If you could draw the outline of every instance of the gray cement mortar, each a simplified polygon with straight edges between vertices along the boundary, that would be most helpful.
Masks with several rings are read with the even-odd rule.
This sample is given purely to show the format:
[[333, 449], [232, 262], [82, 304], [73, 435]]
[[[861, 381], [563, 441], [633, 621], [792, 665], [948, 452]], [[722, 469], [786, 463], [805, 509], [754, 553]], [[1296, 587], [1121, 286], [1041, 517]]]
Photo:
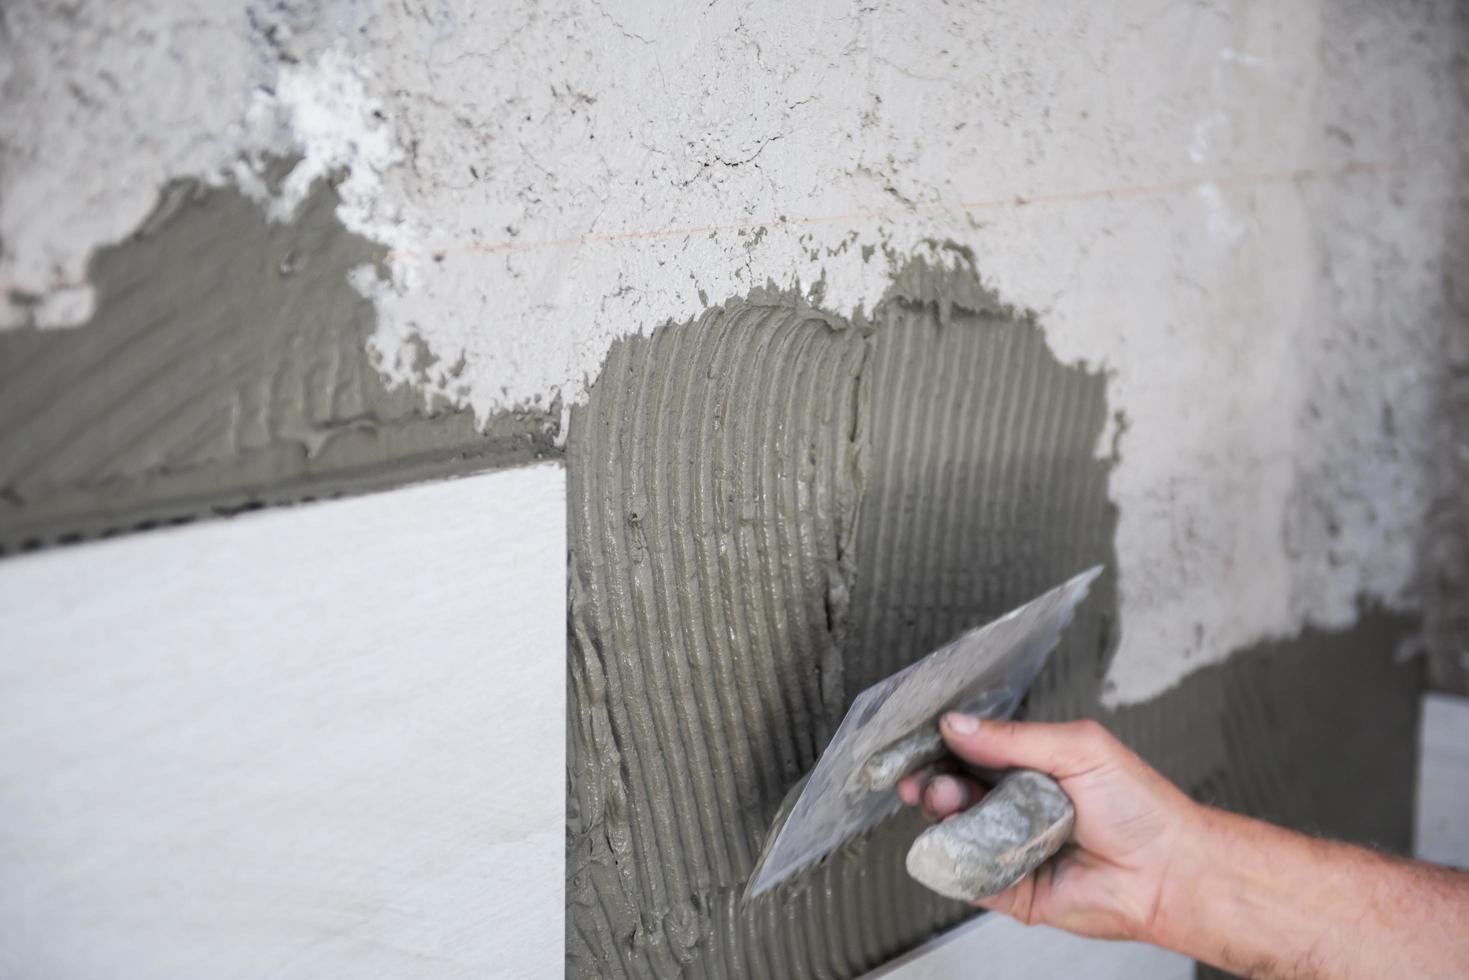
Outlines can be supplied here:
[[[1261, 644], [1236, 653], [1228, 662], [1196, 672], [1163, 697], [1103, 721], [1124, 723], [1138, 749], [1204, 801], [1323, 837], [1344, 840], [1399, 854], [1411, 854], [1420, 702], [1427, 675], [1423, 659], [1402, 660], [1395, 654], [1418, 630], [1414, 618], [1367, 610], [1355, 626], [1343, 631], [1308, 631], [1296, 639]], [[1229, 975], [1201, 965], [1196, 973], [1203, 980]]]
[[[896, 269], [887, 297], [870, 318], [844, 319], [789, 293], [761, 291], [711, 309], [699, 319], [615, 344], [585, 406], [573, 409], [568, 450], [571, 575], [568, 845], [568, 974], [574, 976], [853, 976], [882, 962], [972, 912], [908, 879], [902, 860], [918, 826], [909, 816], [855, 842], [795, 884], [745, 906], [739, 896], [781, 798], [814, 762], [853, 695], [966, 628], [985, 622], [1091, 564], [1110, 561], [1114, 516], [1105, 494], [1109, 462], [1093, 453], [1107, 413], [1101, 375], [1057, 363], [1034, 322], [987, 293], [961, 253], [957, 270], [915, 261]], [[1104, 576], [1038, 690], [1038, 697], [1066, 712], [1096, 703], [1116, 589]]]
[[[955, 270], [916, 261], [895, 270], [889, 293], [869, 318], [843, 319], [793, 294], [766, 290], [711, 308], [700, 319], [614, 344], [586, 405], [574, 409], [568, 443], [570, 564], [567, 898], [567, 976], [855, 977], [974, 913], [911, 882], [902, 863], [921, 822], [909, 813], [839, 850], [824, 864], [750, 905], [739, 902], [744, 883], [784, 793], [812, 765], [853, 695], [968, 627], [989, 620], [1095, 561], [1115, 567], [1108, 461], [1094, 452], [1107, 412], [1102, 375], [1055, 361], [1034, 318], [996, 301], [961, 255]], [[1117, 586], [1104, 574], [1027, 701], [1031, 718], [1098, 717], [1194, 795], [1235, 809], [1401, 851], [1407, 844], [1420, 666], [1398, 666], [1392, 656], [1411, 623], [1373, 613], [1346, 634], [1315, 634], [1247, 653], [1196, 674], [1153, 702], [1109, 713], [1099, 703], [1117, 636]]]
[[347, 281], [351, 270], [382, 263], [382, 248], [344, 229], [336, 216], [337, 194], [332, 184], [320, 181], [289, 223], [274, 223], [240, 192], [183, 182], [166, 189], [154, 214], [129, 240], [97, 252], [90, 273], [98, 294], [93, 321], [71, 330], [24, 329], [0, 333], [0, 553], [284, 503], [555, 457], [559, 405], [548, 403], [498, 414], [479, 426], [470, 411], [425, 401], [412, 387], [386, 388], [367, 351], [376, 311]]

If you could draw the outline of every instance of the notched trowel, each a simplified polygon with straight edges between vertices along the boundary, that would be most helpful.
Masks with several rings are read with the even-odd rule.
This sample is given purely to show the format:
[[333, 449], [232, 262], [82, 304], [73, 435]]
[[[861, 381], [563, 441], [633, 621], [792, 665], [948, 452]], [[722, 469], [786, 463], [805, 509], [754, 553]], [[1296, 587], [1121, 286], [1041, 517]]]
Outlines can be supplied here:
[[[812, 772], [787, 795], [745, 892], [746, 901], [775, 887], [896, 812], [902, 806], [894, 787], [903, 776], [946, 755], [936, 723], [944, 712], [958, 709], [990, 720], [1011, 716], [1102, 569], [1098, 565], [985, 626], [973, 630], [859, 694]], [[1064, 843], [1074, 823], [1074, 807], [1056, 783], [1043, 773], [1010, 769], [978, 805], [922, 832], [906, 857], [909, 874], [932, 889], [953, 898], [971, 900], [999, 893], [1034, 870]]]

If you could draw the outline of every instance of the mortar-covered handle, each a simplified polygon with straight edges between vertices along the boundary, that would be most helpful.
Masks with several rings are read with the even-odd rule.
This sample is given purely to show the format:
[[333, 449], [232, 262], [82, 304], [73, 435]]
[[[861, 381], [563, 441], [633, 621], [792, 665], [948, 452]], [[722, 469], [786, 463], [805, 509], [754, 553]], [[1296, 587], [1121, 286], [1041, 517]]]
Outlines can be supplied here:
[[908, 852], [906, 864], [909, 875], [927, 887], [950, 898], [972, 901], [997, 895], [1032, 872], [1057, 851], [1069, 837], [1075, 821], [1075, 809], [1069, 798], [1052, 778], [1035, 770], [1008, 770], [980, 803], [931, 827], [920, 834]]

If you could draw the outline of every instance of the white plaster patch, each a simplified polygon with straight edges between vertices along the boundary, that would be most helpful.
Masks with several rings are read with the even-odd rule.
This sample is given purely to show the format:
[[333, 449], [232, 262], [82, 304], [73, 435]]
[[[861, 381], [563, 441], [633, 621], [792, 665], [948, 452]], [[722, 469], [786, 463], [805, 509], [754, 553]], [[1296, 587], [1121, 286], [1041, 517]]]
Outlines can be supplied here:
[[[397, 246], [401, 256], [416, 239], [408, 207], [382, 189], [382, 174], [405, 157], [363, 75], [365, 68], [335, 45], [299, 58], [275, 47], [290, 30], [265, 36], [265, 22], [220, 11], [208, 16], [167, 0], [123, 0], [62, 12], [42, 3], [5, 11], [12, 31], [0, 37], [0, 80], [7, 107], [0, 123], [0, 329], [30, 324], [45, 328], [78, 326], [92, 316], [94, 298], [85, 271], [94, 249], [132, 234], [156, 204], [160, 188], [174, 178], [191, 178], [215, 185], [231, 180], [265, 205], [272, 220], [289, 221], [315, 180], [340, 173], [341, 219], [351, 231]], [[297, 160], [275, 187], [264, 174], [273, 160]], [[400, 262], [391, 269], [394, 288], [411, 284], [411, 268]]]
[[200, 15], [189, 5], [120, 0], [108, 3], [68, 4], [37, 2], [6, 4], [0, 29], [0, 325], [72, 326], [91, 316], [93, 297], [86, 273], [91, 252], [97, 245], [118, 241], [136, 229], [157, 203], [159, 189], [172, 177], [213, 171], [241, 138], [241, 123], [251, 84], [260, 70], [238, 18]]
[[[314, 184], [340, 170], [344, 176], [337, 188], [343, 202], [339, 214], [349, 229], [379, 240], [396, 240], [405, 222], [381, 200], [382, 173], [403, 161], [404, 154], [382, 115], [380, 101], [368, 94], [366, 81], [357, 74], [347, 56], [333, 47], [309, 64], [283, 64], [273, 88], [256, 88], [246, 116], [250, 160], [237, 160], [231, 174], [242, 187], [255, 190], [267, 204], [272, 220], [290, 221]], [[269, 157], [301, 157], [281, 181], [278, 192], [270, 190], [261, 176]]]
[[[45, 61], [21, 52], [25, 94], [67, 125], [5, 128], [4, 173], [30, 196], [0, 190], [5, 283], [58, 305], [77, 284], [89, 249], [131, 229], [167, 176], [221, 174], [260, 149], [292, 148], [304, 157], [292, 182], [345, 166], [343, 221], [392, 247], [392, 278], [355, 277], [380, 311], [374, 346], [385, 374], [488, 412], [556, 393], [578, 400], [611, 342], [765, 283], [819, 285], [826, 304], [844, 313], [873, 306], [889, 281], [883, 248], [904, 256], [945, 238], [970, 250], [1003, 298], [1036, 311], [1060, 357], [1109, 371], [1109, 403], [1125, 417], [1115, 474], [1123, 640], [1111, 677], [1118, 702], [1146, 698], [1242, 645], [1355, 619], [1358, 599], [1410, 605], [1431, 447], [1424, 436], [1446, 312], [1439, 300], [1459, 108], [1450, 66], [1464, 29], [1450, 0], [1401, 16], [1370, 2], [1189, 4], [1141, 11], [1126, 3], [1002, 1], [940, 9], [927, 4], [785, 3], [563, 2], [503, 9], [477, 4], [366, 7], [343, 0], [251, 27], [223, 18], [177, 71], [163, 57], [198, 11], [179, 0], [131, 0], [118, 6], [168, 31], [123, 30], [100, 46], [104, 61], [159, 62], [160, 75], [93, 108], [66, 88], [99, 41], [33, 14], [54, 36]], [[143, 107], [178, 88], [183, 111], [153, 125]], [[457, 372], [414, 373], [420, 341]], [[92, 129], [102, 115], [131, 112], [132, 128]], [[122, 190], [99, 178], [113, 161], [133, 177]], [[47, 200], [49, 224], [27, 199]], [[284, 129], [251, 125], [262, 113]]]

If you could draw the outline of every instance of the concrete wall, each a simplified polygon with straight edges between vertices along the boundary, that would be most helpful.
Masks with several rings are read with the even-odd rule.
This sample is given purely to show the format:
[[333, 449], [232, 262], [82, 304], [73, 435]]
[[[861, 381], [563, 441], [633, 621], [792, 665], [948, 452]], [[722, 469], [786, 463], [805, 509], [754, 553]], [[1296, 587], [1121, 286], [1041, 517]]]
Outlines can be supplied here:
[[[109, 313], [91, 259], [140, 230], [173, 180], [240, 190], [285, 227], [309, 214], [312, 181], [336, 173], [341, 225], [379, 248], [375, 270], [339, 271], [374, 307], [366, 344], [385, 379], [472, 409], [480, 423], [511, 407], [579, 400], [613, 338], [683, 318], [768, 280], [819, 290], [838, 312], [873, 305], [888, 283], [888, 254], [905, 257], [930, 238], [971, 248], [981, 275], [1006, 301], [1034, 310], [1061, 358], [1106, 369], [1116, 422], [1098, 450], [1120, 454], [1112, 482], [1125, 633], [1113, 673], [1118, 701], [1147, 697], [1239, 646], [1313, 625], [1349, 626], [1362, 602], [1412, 608], [1425, 596], [1417, 562], [1433, 498], [1433, 412], [1449, 378], [1450, 333], [1463, 331], [1452, 250], [1462, 242], [1463, 18], [1455, 3], [1247, 3], [1168, 6], [990, 3], [953, 8], [717, 3], [695, 13], [682, 4], [250, 4], [210, 7], [155, 0], [69, 6], [33, 0], [6, 8], [1, 221], [6, 325], [70, 330]], [[235, 210], [214, 219], [233, 232], [253, 220]], [[194, 276], [188, 261], [169, 261], [168, 283]], [[93, 380], [64, 378], [71, 398]]]
[[[772, 296], [847, 329], [882, 331], [914, 263], [982, 289], [1002, 321], [1040, 332], [1047, 362], [1104, 382], [1105, 407], [1090, 438], [1105, 500], [1076, 548], [1109, 561], [1091, 678], [1038, 710], [1102, 713], [1193, 791], [1286, 818], [1406, 847], [1407, 802], [1349, 827], [1305, 745], [1331, 756], [1327, 722], [1359, 708], [1409, 746], [1421, 662], [1441, 688], [1469, 686], [1464, 424], [1469, 404], [1468, 16], [1453, 0], [1145, 3], [656, 3], [284, 2], [205, 6], [168, 0], [76, 4], [20, 0], [0, 13], [0, 548], [17, 550], [253, 506], [557, 456], [597, 414], [580, 410], [621, 342]], [[1267, 766], [1272, 730], [1302, 735]], [[935, 296], [934, 323], [949, 323], [950, 298]], [[856, 959], [869, 966], [913, 936]], [[915, 427], [943, 423], [906, 408]]]

